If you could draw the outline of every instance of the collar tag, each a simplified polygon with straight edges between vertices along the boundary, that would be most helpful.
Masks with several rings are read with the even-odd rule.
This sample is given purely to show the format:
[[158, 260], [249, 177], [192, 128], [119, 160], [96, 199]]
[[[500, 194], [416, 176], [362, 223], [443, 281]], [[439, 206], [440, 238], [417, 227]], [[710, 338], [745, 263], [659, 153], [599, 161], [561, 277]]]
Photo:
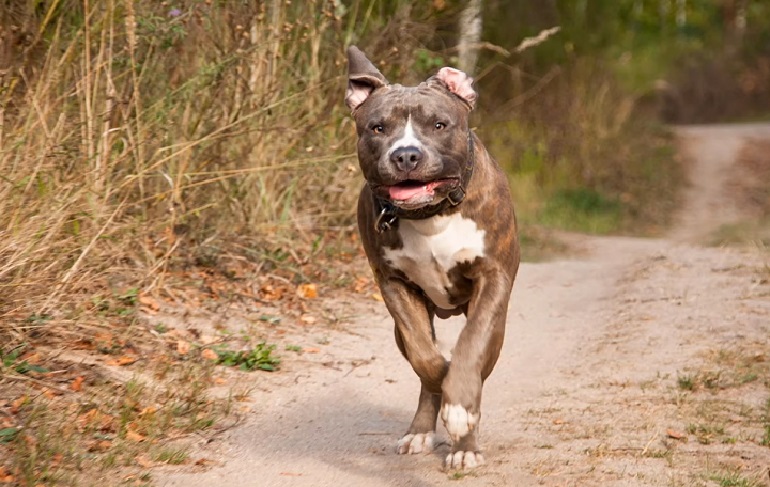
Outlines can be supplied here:
[[397, 219], [397, 215], [386, 206], [383, 206], [375, 222], [375, 231], [378, 233], [382, 233], [387, 231], [391, 229]]

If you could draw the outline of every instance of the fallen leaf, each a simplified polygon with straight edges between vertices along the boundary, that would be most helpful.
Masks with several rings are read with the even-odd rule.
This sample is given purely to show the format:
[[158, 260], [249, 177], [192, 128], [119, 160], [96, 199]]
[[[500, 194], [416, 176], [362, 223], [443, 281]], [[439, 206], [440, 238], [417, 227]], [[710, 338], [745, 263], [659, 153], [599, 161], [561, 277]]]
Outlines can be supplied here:
[[229, 381], [225, 378], [221, 377], [217, 377], [213, 380], [216, 384], [221, 385], [226, 383]]
[[141, 312], [151, 315], [157, 315], [158, 313], [158, 311], [144, 306], [140, 306], [140, 308], [139, 308]]
[[70, 385], [70, 389], [76, 392], [80, 392], [82, 389], [82, 385], [84, 380], [84, 376], [79, 376], [74, 379]]
[[54, 467], [58, 467], [61, 463], [63, 459], [63, 455], [62, 453], [58, 453], [54, 455], [53, 456], [50, 461], [49, 466]]
[[112, 359], [106, 362], [107, 365], [118, 366], [124, 366], [132, 364], [136, 362], [138, 358], [135, 356], [123, 355], [116, 359]]
[[551, 422], [555, 425], [560, 425], [565, 423], [566, 422], [562, 419], [556, 419]]
[[301, 350], [304, 352], [309, 353], [318, 353], [321, 351], [320, 348], [314, 347], [305, 347]]
[[132, 430], [127, 430], [126, 435], [126, 439], [130, 441], [137, 442], [141, 442], [145, 440], [145, 437], [138, 433]]
[[306, 283], [304, 284], [300, 284], [297, 288], [296, 294], [301, 298], [310, 299], [314, 299], [318, 297], [317, 285], [310, 283]]
[[18, 413], [21, 407], [28, 402], [29, 399], [27, 395], [23, 395], [15, 399], [11, 404], [11, 413], [15, 414]]
[[384, 300], [381, 294], [379, 293], [373, 293], [371, 296], [373, 299], [377, 301], [384, 302]]
[[138, 299], [139, 303], [145, 306], [153, 311], [158, 311], [160, 307], [156, 299], [150, 296], [145, 295], [141, 295]]
[[47, 388], [44, 388], [43, 392], [42, 392], [45, 397], [49, 399], [53, 399], [58, 396], [63, 394], [58, 390], [55, 391]]
[[150, 468], [156, 465], [155, 464], [147, 455], [141, 454], [143, 455], [138, 455], [135, 460], [138, 465], [144, 468]]
[[177, 344], [177, 352], [181, 355], [186, 355], [189, 353], [190, 347], [190, 343], [184, 340], [179, 340]]
[[90, 452], [104, 452], [110, 449], [112, 445], [111, 441], [107, 440], [102, 440], [98, 441], [95, 441], [90, 444], [88, 450]]
[[671, 428], [667, 428], [666, 431], [667, 436], [673, 439], [679, 440], [685, 438], [686, 438], [686, 434], [682, 432], [675, 430]]
[[149, 406], [144, 408], [139, 412], [139, 416], [153, 415], [156, 411], [157, 413], [157, 408], [152, 406]]
[[300, 321], [305, 324], [310, 325], [314, 324], [316, 322], [316, 318], [310, 315], [306, 314], [305, 314], [300, 317]]
[[207, 360], [218, 360], [219, 356], [216, 352], [210, 349], [203, 349], [201, 352], [201, 357], [202, 357]]

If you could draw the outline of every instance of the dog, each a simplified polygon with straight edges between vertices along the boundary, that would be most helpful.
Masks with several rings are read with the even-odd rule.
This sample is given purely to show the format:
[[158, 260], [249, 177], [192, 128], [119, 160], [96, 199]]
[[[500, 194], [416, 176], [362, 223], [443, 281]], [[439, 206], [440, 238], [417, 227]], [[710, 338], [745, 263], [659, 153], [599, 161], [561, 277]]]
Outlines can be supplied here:
[[[520, 262], [517, 224], [506, 175], [469, 127], [469, 115], [477, 99], [472, 77], [448, 66], [414, 88], [389, 83], [363, 52], [353, 45], [348, 49], [349, 75], [345, 103], [351, 109], [357, 132], [357, 154], [365, 182], [358, 199], [357, 220], [363, 246], [388, 311], [394, 319], [396, 344], [422, 382], [418, 405], [413, 421], [397, 445], [397, 454], [414, 454], [433, 451], [437, 418], [439, 414], [453, 442], [445, 463], [447, 469], [472, 469], [484, 462], [477, 438], [481, 410], [482, 386], [496, 364], [503, 343], [509, 299]], [[434, 317], [445, 318], [463, 313], [467, 320], [452, 351], [451, 362], [446, 360], [436, 345]]]

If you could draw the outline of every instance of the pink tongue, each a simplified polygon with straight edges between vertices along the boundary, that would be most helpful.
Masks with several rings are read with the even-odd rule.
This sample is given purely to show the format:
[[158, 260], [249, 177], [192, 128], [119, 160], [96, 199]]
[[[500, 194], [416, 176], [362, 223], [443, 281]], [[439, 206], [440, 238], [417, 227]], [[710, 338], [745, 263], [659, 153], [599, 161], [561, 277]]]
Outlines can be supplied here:
[[389, 187], [389, 195], [392, 200], [405, 201], [421, 195], [432, 193], [433, 192], [429, 190], [428, 185], [423, 185], [419, 186], [393, 186]]

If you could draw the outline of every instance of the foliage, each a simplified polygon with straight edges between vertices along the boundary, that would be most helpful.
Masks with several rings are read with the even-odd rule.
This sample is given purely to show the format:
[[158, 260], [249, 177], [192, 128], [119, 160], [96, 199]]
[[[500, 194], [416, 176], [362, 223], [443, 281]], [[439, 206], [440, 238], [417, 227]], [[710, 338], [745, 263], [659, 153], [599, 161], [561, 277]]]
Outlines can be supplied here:
[[215, 351], [218, 357], [217, 364], [229, 366], [239, 366], [240, 370], [247, 371], [261, 370], [270, 372], [275, 371], [280, 363], [280, 359], [272, 355], [276, 345], [267, 345], [262, 342], [251, 350], [243, 351], [233, 351], [220, 349]]

